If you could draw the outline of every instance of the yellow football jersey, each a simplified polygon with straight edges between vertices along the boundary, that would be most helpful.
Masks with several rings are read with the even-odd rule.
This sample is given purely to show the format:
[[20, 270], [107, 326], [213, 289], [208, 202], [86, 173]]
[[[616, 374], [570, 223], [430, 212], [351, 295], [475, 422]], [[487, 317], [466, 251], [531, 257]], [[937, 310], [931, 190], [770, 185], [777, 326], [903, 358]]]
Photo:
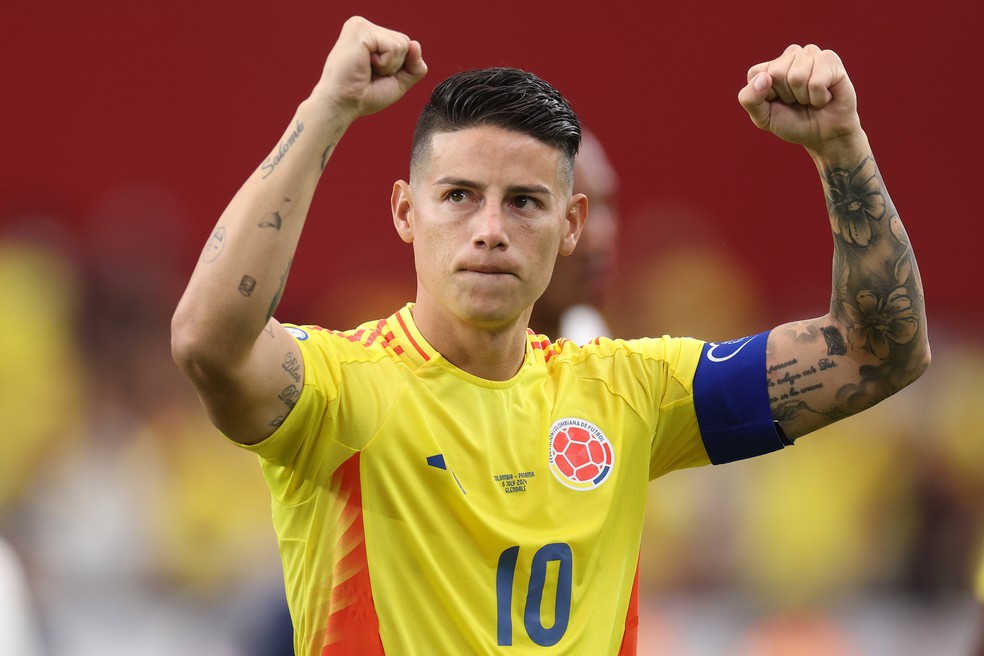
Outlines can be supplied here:
[[512, 379], [500, 382], [481, 379], [454, 367], [429, 345], [415, 327], [410, 304], [388, 318], [344, 333], [311, 326], [287, 326], [300, 345], [305, 367], [304, 390], [281, 428], [253, 449], [258, 455], [273, 498], [273, 519], [282, 555], [287, 594], [295, 629], [295, 650], [298, 655], [572, 654], [611, 655], [635, 653], [638, 556], [648, 481], [671, 470], [709, 463], [693, 403], [693, 380], [705, 343], [692, 339], [597, 340], [583, 346], [529, 334], [524, 365]]

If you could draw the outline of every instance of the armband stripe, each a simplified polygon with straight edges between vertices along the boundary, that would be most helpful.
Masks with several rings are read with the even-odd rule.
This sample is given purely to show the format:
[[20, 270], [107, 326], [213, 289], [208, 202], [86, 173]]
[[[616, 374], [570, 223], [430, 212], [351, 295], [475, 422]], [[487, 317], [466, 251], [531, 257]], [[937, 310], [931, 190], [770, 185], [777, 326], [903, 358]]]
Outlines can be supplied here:
[[694, 376], [694, 404], [702, 439], [709, 458], [713, 464], [721, 464], [776, 451], [791, 443], [782, 432], [781, 427], [773, 420], [768, 392], [765, 357], [769, 331], [721, 343], [711, 342], [704, 345]]

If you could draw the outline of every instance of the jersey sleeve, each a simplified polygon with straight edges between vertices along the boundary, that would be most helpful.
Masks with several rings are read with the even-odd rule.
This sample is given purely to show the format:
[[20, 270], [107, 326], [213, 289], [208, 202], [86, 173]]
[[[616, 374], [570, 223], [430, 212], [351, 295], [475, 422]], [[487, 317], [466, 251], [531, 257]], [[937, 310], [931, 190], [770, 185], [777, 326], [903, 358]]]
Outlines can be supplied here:
[[264, 440], [254, 445], [239, 445], [258, 455], [269, 487], [276, 501], [287, 504], [301, 503], [320, 485], [324, 484], [334, 470], [356, 452], [335, 440], [335, 428], [338, 400], [338, 372], [322, 340], [314, 339], [315, 334], [310, 328], [287, 325], [287, 329], [297, 340], [305, 367], [302, 388], [295, 404], [277, 430]]
[[704, 344], [694, 377], [694, 403], [702, 441], [712, 464], [721, 464], [768, 453], [792, 444], [772, 416], [768, 393], [765, 358], [768, 331], [752, 336], [720, 343], [712, 342]]

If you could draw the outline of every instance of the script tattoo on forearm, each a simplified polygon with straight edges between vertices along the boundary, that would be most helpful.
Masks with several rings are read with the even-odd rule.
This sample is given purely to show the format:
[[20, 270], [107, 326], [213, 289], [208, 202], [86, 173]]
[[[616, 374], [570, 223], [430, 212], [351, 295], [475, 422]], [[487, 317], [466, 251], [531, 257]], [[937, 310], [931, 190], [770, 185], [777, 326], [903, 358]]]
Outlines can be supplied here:
[[261, 166], [261, 168], [264, 172], [262, 179], [269, 177], [284, 158], [300, 136], [304, 129], [304, 124], [298, 119], [296, 119], [295, 127], [288, 136], [279, 146], [276, 152], [265, 160]]
[[[815, 362], [801, 363], [797, 358], [771, 365], [768, 370], [768, 383], [770, 402], [774, 410], [774, 418], [781, 422], [800, 412], [809, 410], [808, 399], [812, 391], [824, 389], [824, 385], [819, 379], [819, 372], [838, 366], [833, 361], [825, 358]], [[817, 337], [812, 330], [795, 335], [797, 341], [815, 341]]]

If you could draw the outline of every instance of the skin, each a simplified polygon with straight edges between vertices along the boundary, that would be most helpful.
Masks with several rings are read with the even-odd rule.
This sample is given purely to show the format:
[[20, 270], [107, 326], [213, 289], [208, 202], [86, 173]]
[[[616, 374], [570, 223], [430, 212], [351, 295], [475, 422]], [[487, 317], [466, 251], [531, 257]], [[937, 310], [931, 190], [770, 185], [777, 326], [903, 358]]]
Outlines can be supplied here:
[[[427, 72], [419, 42], [356, 17], [346, 22], [311, 95], [301, 104], [281, 139], [236, 194], [216, 224], [172, 320], [172, 356], [196, 388], [215, 426], [241, 443], [258, 443], [279, 427], [296, 402], [305, 371], [297, 344], [272, 316], [283, 290], [313, 193], [335, 147], [353, 121], [394, 103]], [[930, 361], [921, 283], [908, 240], [878, 172], [857, 115], [854, 90], [836, 54], [811, 46], [791, 46], [781, 57], [752, 67], [738, 99], [756, 125], [808, 150], [823, 180], [835, 236], [834, 283], [829, 313], [823, 317], [786, 324], [773, 331], [768, 341], [767, 364], [773, 413], [792, 438], [870, 406], [914, 380]], [[414, 317], [423, 336], [450, 361], [473, 375], [501, 381], [514, 375], [522, 364], [531, 305], [546, 287], [556, 255], [572, 253], [587, 216], [586, 198], [563, 187], [559, 153], [528, 137], [488, 126], [434, 136], [429, 158], [415, 172], [412, 184], [398, 180], [392, 194], [393, 221], [399, 236], [414, 248], [418, 279]]]
[[757, 64], [748, 70], [748, 82], [737, 97], [755, 125], [807, 150], [821, 175], [834, 237], [833, 287], [829, 312], [820, 318], [783, 324], [770, 333], [767, 350], [767, 371], [772, 412], [790, 438], [796, 438], [876, 404], [916, 380], [929, 365], [930, 355], [922, 285], [912, 248], [874, 160], [867, 136], [860, 126], [855, 90], [837, 53], [810, 45], [803, 47], [792, 45], [776, 60]]
[[394, 224], [403, 241], [413, 244], [418, 283], [413, 318], [430, 343], [452, 363], [474, 375], [500, 381], [512, 377], [522, 363], [526, 346], [526, 330], [532, 305], [546, 287], [557, 256], [572, 253], [585, 219], [587, 202], [583, 194], [571, 195], [560, 174], [562, 155], [558, 150], [531, 137], [490, 126], [434, 135], [426, 162], [415, 172], [413, 185], [399, 180], [394, 186], [392, 201]]
[[[242, 186], [218, 220], [172, 319], [172, 356], [192, 382], [214, 425], [226, 435], [244, 444], [256, 443], [273, 433], [292, 409], [305, 370], [296, 342], [272, 316], [284, 288], [291, 263], [315, 189], [335, 147], [353, 121], [391, 105], [427, 73], [419, 43], [401, 33], [378, 27], [356, 16], [345, 23], [311, 95], [302, 102], [281, 139]], [[248, 297], [238, 290], [245, 274], [256, 280]]]

